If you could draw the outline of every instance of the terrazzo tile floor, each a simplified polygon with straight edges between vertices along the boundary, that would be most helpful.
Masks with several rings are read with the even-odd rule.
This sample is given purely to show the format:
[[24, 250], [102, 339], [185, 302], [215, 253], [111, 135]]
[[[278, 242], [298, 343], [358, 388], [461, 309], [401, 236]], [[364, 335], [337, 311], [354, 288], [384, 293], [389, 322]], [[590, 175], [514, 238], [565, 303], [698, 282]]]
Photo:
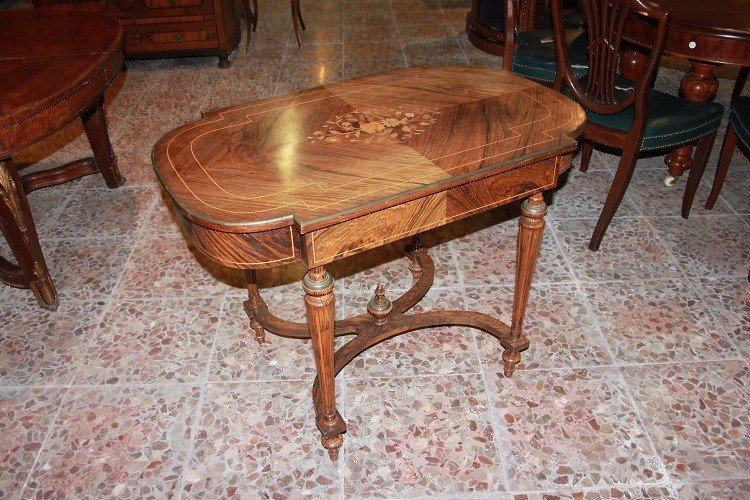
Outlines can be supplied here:
[[[247, 51], [235, 50], [230, 70], [217, 69], [214, 57], [130, 62], [107, 94], [109, 130], [127, 185], [111, 192], [97, 176], [30, 195], [44, 250], [62, 301], [56, 314], [39, 309], [28, 291], [0, 287], [0, 498], [65, 497], [253, 497], [636, 498], [750, 498], [750, 454], [750, 160], [736, 152], [721, 199], [713, 211], [702, 209], [716, 165], [717, 144], [689, 221], [678, 216], [684, 180], [669, 189], [661, 182], [666, 173], [661, 157], [641, 160], [629, 191], [598, 253], [586, 248], [618, 158], [597, 152], [587, 174], [572, 170], [554, 194], [526, 323], [531, 345], [513, 379], [503, 378], [499, 345], [489, 336], [460, 327], [429, 330], [383, 343], [352, 363], [337, 379], [337, 403], [349, 426], [340, 459], [333, 464], [320, 446], [309, 395], [314, 369], [309, 343], [270, 336], [267, 345], [257, 346], [242, 310], [243, 291], [238, 275], [195, 258], [174, 224], [149, 166], [150, 149], [160, 135], [209, 109], [408, 65], [477, 64], [500, 67], [500, 59], [479, 52], [467, 42], [462, 28], [469, 0], [332, 0], [302, 3], [308, 28], [302, 52], [293, 41], [288, 1], [260, 1], [260, 23]], [[517, 209], [513, 206], [426, 234], [440, 274], [422, 307], [471, 307], [510, 319]], [[337, 315], [360, 313], [378, 281], [393, 295], [409, 287], [411, 279], [400, 243], [332, 266], [338, 284]], [[261, 274], [262, 293], [282, 317], [304, 318], [299, 265]], [[72, 125], [15, 160], [33, 169], [90, 154], [79, 125]], [[657, 86], [675, 92], [681, 72], [662, 68]], [[718, 100], [726, 105], [733, 82], [722, 80]]]

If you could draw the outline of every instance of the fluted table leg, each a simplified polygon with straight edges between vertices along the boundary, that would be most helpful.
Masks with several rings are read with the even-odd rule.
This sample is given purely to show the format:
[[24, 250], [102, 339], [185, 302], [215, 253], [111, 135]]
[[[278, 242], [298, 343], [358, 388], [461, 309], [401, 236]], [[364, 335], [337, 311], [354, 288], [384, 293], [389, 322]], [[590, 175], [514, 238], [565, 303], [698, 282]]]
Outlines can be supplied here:
[[343, 441], [343, 433], [346, 429], [346, 424], [336, 409], [334, 373], [334, 308], [333, 279], [324, 267], [315, 267], [308, 272], [303, 280], [308, 325], [312, 341], [318, 376], [317, 380], [318, 390], [313, 392], [316, 412], [316, 423], [322, 435], [323, 446], [328, 449], [331, 459], [336, 460]]
[[522, 216], [519, 223], [519, 234], [518, 239], [516, 277], [510, 336], [510, 346], [503, 351], [504, 373], [506, 377], [512, 376], [516, 366], [520, 361], [520, 346], [528, 346], [528, 341], [523, 334], [522, 326], [529, 295], [531, 283], [540, 246], [545, 223], [543, 218], [546, 214], [546, 206], [541, 192], [532, 196], [522, 204]]

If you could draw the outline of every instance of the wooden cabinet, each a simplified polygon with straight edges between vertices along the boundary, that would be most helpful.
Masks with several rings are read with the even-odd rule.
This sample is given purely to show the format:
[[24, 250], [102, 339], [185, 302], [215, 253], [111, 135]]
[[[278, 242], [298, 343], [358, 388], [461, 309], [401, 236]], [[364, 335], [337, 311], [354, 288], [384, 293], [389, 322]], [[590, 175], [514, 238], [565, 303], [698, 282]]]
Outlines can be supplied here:
[[33, 0], [35, 8], [69, 10], [89, 10], [108, 14], [118, 19], [123, 27], [125, 35], [123, 51], [128, 59], [210, 55], [219, 57], [219, 68], [230, 67], [228, 56], [237, 45], [240, 37], [241, 6], [239, 0]]

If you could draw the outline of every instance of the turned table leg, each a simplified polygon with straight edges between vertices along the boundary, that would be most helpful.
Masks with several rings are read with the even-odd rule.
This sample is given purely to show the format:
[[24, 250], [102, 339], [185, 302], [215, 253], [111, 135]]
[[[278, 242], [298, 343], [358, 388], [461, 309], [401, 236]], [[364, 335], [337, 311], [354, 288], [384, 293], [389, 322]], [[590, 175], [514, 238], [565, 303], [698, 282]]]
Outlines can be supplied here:
[[629, 48], [622, 52], [619, 64], [621, 74], [626, 78], [634, 82], [639, 80], [646, 68], [648, 61], [648, 57], [642, 53], [632, 48]]
[[544, 219], [547, 207], [541, 192], [532, 196], [522, 204], [522, 216], [519, 222], [519, 231], [517, 253], [516, 280], [510, 334], [510, 346], [503, 351], [504, 373], [506, 377], [511, 377], [520, 359], [520, 351], [519, 346], [528, 345], [522, 330], [522, 325], [531, 285], [534, 270], [541, 243], [543, 229], [545, 224]]
[[[680, 94], [688, 100], [699, 102], [707, 102], [713, 100], [717, 93], [719, 85], [718, 78], [713, 74], [718, 65], [690, 61], [691, 65], [691, 70], [685, 74], [680, 83]], [[665, 162], [669, 168], [670, 175], [674, 178], [681, 176], [684, 171], [692, 167], [692, 146], [686, 146], [675, 149], [665, 157]]]
[[340, 447], [343, 443], [343, 433], [346, 429], [346, 424], [336, 409], [335, 396], [334, 367], [334, 307], [333, 278], [324, 267], [317, 267], [308, 271], [303, 281], [308, 326], [312, 340], [314, 356], [318, 375], [317, 380], [318, 390], [313, 392], [316, 415], [316, 423], [322, 435], [322, 445], [328, 449], [331, 460], [337, 460]]
[[4, 277], [11, 284], [30, 288], [41, 306], [50, 310], [57, 310], [58, 300], [54, 286], [43, 256], [26, 196], [16, 169], [9, 160], [0, 161], [0, 227], [18, 263], [18, 268], [12, 268], [3, 258], [0, 267], [0, 276]]
[[105, 115], [103, 108], [103, 98], [96, 101], [94, 105], [83, 113], [81, 117], [85, 132], [93, 151], [97, 166], [106, 183], [109, 188], [116, 188], [120, 186], [124, 183], [124, 179], [119, 171], [115, 157], [108, 134]]
[[[713, 100], [717, 94], [719, 83], [714, 73], [717, 65], [699, 62], [690, 60], [691, 70], [685, 74], [680, 84], [680, 94], [687, 99], [698, 102], [707, 102]], [[665, 157], [665, 162], [669, 169], [670, 176], [665, 182], [671, 186], [682, 174], [692, 166], [692, 146], [685, 146], [674, 150]], [[624, 50], [620, 59], [620, 72], [624, 77], [634, 81], [638, 80], [645, 69], [648, 59], [645, 55], [633, 49]]]

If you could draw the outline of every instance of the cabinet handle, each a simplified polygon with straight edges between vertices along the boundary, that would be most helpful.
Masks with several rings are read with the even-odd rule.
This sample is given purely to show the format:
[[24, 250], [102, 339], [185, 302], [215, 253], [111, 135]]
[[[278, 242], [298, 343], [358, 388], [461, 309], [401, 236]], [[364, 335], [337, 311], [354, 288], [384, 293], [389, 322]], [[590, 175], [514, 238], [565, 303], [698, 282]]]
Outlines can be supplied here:
[[126, 36], [125, 40], [127, 44], [132, 45], [138, 45], [140, 44], [142, 39], [141, 34], [130, 34]]

